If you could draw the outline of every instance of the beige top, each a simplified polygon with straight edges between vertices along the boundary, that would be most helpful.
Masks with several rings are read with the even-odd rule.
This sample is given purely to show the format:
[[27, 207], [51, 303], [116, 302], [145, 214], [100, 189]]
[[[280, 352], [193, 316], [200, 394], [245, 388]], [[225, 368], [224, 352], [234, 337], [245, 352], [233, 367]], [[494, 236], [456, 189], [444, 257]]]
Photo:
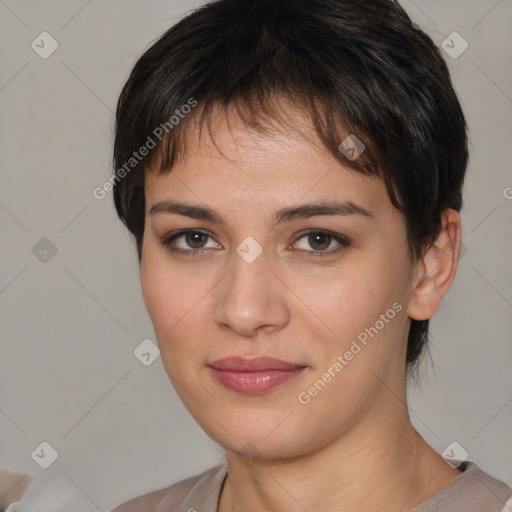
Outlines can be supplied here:
[[[468, 461], [459, 467], [463, 472], [422, 503], [408, 512], [432, 512], [436, 511], [449, 512], [512, 512], [512, 489], [504, 483], [492, 477], [480, 469], [475, 463]], [[222, 486], [227, 475], [227, 463], [220, 465], [170, 486], [138, 497], [126, 502], [112, 510], [111, 512], [216, 512]]]
[[20, 500], [26, 490], [32, 479], [28, 473], [23, 474], [10, 471], [0, 468], [0, 512], [6, 509], [9, 504]]

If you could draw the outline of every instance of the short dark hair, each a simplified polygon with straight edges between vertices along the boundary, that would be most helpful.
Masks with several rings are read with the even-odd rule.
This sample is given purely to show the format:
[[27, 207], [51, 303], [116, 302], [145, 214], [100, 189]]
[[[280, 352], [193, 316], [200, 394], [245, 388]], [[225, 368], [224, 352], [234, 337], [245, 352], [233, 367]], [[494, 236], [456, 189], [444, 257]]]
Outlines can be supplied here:
[[[157, 163], [158, 172], [170, 172], [174, 163], [186, 153], [185, 135], [195, 118], [201, 130], [206, 121], [210, 130], [214, 109], [233, 107], [249, 127], [262, 130], [274, 122], [296, 130], [279, 105], [279, 99], [288, 99], [310, 116], [312, 128], [322, 143], [341, 163], [362, 174], [380, 176], [384, 181], [392, 204], [405, 215], [410, 261], [417, 261], [435, 240], [441, 229], [443, 212], [449, 208], [459, 212], [462, 206], [462, 188], [468, 160], [467, 125], [443, 57], [431, 38], [413, 23], [399, 3], [391, 0], [214, 0], [193, 11], [163, 34], [138, 60], [121, 92], [117, 107], [113, 161], [116, 174], [124, 165], [123, 179], [115, 179], [114, 200], [118, 215], [135, 238], [140, 262], [145, 221], [144, 170]], [[409, 369], [414, 369], [428, 339], [428, 320], [411, 320], [406, 359]], [[366, 150], [354, 161], [339, 149], [340, 143], [351, 133], [365, 143]], [[136, 149], [147, 146], [150, 139], [156, 147], [145, 158], [133, 162], [132, 168], [126, 167]], [[197, 105], [189, 115], [181, 116], [176, 126], [169, 120], [192, 100]], [[158, 132], [158, 143], [154, 140], [156, 128], [166, 126]]]

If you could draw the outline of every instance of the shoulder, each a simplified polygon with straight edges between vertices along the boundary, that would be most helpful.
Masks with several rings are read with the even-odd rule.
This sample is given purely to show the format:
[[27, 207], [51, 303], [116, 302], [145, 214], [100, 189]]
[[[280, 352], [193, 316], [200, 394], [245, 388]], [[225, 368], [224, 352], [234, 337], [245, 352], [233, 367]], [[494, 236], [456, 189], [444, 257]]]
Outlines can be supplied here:
[[475, 463], [471, 463], [468, 474], [471, 478], [467, 481], [467, 489], [472, 488], [471, 493], [475, 502], [480, 502], [481, 504], [479, 511], [484, 512], [488, 511], [491, 512], [512, 512], [509, 508], [512, 497], [512, 488], [505, 483], [495, 478], [481, 469]]
[[474, 462], [468, 461], [460, 468], [464, 471], [424, 502], [413, 509], [409, 512], [427, 512], [440, 510], [447, 512], [464, 510], [466, 512], [512, 512], [511, 504], [512, 490], [508, 485], [492, 476], [481, 469]]
[[24, 494], [32, 480], [32, 477], [27, 473], [24, 474], [10, 471], [2, 468], [0, 468], [0, 510], [6, 508], [11, 503], [21, 500]]
[[111, 512], [172, 512], [180, 510], [186, 512], [190, 509], [199, 508], [208, 512], [216, 512], [216, 507], [221, 487], [227, 474], [227, 466], [225, 463], [214, 467], [169, 486], [131, 499], [114, 508]]

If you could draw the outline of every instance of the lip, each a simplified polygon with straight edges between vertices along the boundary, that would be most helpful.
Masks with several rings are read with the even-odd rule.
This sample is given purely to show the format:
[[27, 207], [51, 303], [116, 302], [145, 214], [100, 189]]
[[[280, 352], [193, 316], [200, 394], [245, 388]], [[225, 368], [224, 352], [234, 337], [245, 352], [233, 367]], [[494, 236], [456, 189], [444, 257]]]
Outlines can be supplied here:
[[265, 370], [293, 370], [306, 367], [304, 365], [293, 363], [270, 357], [264, 357], [246, 358], [239, 356], [233, 356], [231, 357], [225, 357], [208, 364], [210, 366], [219, 370], [225, 370], [237, 372], [253, 372]]
[[306, 370], [307, 366], [289, 362], [274, 358], [266, 357], [259, 357], [248, 359], [239, 356], [223, 358], [208, 364], [213, 375], [219, 383], [232, 390], [240, 393], [251, 394], [261, 394], [269, 391], [282, 384], [289, 381]]

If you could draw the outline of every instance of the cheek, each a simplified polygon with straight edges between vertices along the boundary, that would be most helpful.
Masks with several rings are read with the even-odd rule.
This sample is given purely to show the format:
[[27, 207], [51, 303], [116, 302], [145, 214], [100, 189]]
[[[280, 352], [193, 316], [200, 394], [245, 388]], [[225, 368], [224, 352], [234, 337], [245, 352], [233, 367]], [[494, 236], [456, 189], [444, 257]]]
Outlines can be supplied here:
[[158, 263], [154, 260], [149, 250], [144, 250], [140, 271], [141, 289], [145, 305], [154, 327], [156, 331], [160, 331], [163, 322], [169, 317], [163, 313], [167, 308], [166, 304], [172, 299], [172, 287], [167, 286], [162, 278]]
[[308, 331], [315, 334], [308, 340], [309, 352], [318, 355], [323, 364], [317, 369], [321, 370], [323, 366], [329, 367], [336, 359], [350, 349], [357, 353], [358, 364], [350, 363], [355, 367], [384, 364], [395, 355], [402, 339], [403, 315], [399, 313], [406, 310], [402, 304], [404, 291], [400, 283], [402, 267], [395, 262], [393, 267], [381, 260], [376, 260], [365, 264], [360, 262], [336, 270], [329, 279], [318, 280], [311, 276], [305, 283], [299, 295], [306, 306], [314, 315], [304, 310], [311, 322]]
[[170, 276], [164, 267], [149, 249], [144, 253], [141, 264], [141, 288], [146, 308], [150, 317], [161, 353], [162, 358], [165, 364], [167, 354], [172, 347], [169, 342], [180, 321], [184, 314], [182, 310], [183, 301], [179, 300], [181, 293], [180, 285], [176, 280], [176, 275]]
[[204, 323], [207, 317], [205, 295], [208, 290], [207, 280], [199, 280], [173, 267], [166, 258], [155, 254], [148, 250], [141, 263], [141, 288], [146, 308], [151, 319], [164, 364], [168, 370], [173, 362], [197, 357], [200, 352], [197, 347], [201, 342], [201, 337], [197, 334], [202, 332], [198, 320]]
[[363, 268], [354, 264], [335, 269], [331, 272], [320, 276], [311, 275], [303, 282], [298, 294], [306, 307], [312, 311], [317, 319], [321, 320], [324, 325], [326, 334], [336, 337], [352, 334], [367, 319], [371, 319], [378, 310], [383, 299], [381, 294], [385, 293], [384, 285], [377, 277], [377, 272], [368, 265]]
[[147, 309], [157, 333], [165, 333], [172, 329], [186, 313], [186, 308], [192, 287], [187, 287], [185, 276], [173, 267], [161, 252], [148, 244], [143, 255], [140, 273], [142, 294]]

